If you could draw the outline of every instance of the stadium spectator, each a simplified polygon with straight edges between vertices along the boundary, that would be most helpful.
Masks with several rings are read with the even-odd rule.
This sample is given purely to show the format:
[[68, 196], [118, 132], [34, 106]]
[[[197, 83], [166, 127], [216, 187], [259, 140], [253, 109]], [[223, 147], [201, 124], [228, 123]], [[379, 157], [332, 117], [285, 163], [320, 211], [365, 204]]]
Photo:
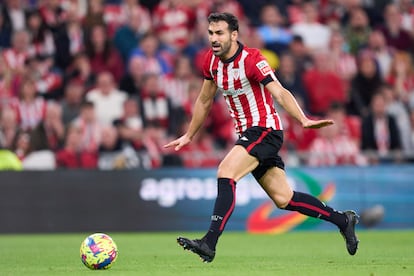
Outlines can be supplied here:
[[[61, 4], [62, 4], [61, 1], [51, 0], [44, 0], [38, 3], [39, 7], [39, 10], [42, 16], [43, 20], [47, 26], [52, 32], [56, 32], [61, 26], [65, 24], [68, 16], [67, 12], [68, 11], [63, 8]], [[72, 11], [77, 13], [77, 12], [74, 8]]]
[[0, 109], [2, 105], [3, 106], [8, 105], [13, 98], [15, 97], [14, 92], [12, 88], [13, 80], [13, 75], [11, 70], [5, 64], [3, 56], [0, 53]]
[[105, 9], [104, 0], [93, 0], [91, 1], [87, 1], [87, 10], [84, 18], [83, 19], [82, 24], [87, 34], [90, 34], [90, 31], [94, 25], [104, 25], [107, 23], [105, 19]]
[[64, 73], [64, 77], [65, 85], [72, 82], [76, 82], [84, 86], [85, 90], [90, 90], [94, 87], [96, 80], [96, 73], [92, 67], [89, 59], [86, 54], [82, 52], [74, 56], [72, 62]]
[[141, 13], [138, 9], [133, 9], [128, 13], [128, 17], [125, 23], [115, 30], [115, 35], [114, 33], [113, 41], [114, 45], [122, 56], [124, 63], [127, 62], [131, 52], [139, 43], [140, 40], [146, 32], [150, 30], [144, 25], [143, 27], [144, 21], [141, 17]]
[[367, 161], [363, 155], [362, 155], [358, 146], [351, 137], [341, 132], [340, 126], [335, 124], [318, 130], [318, 134], [311, 144], [308, 153], [309, 155], [307, 164], [311, 166], [327, 166], [350, 165], [366, 165]]
[[[237, 138], [232, 130], [234, 126], [234, 122], [228, 113], [227, 108], [227, 103], [219, 94], [214, 100], [212, 104], [211, 111], [206, 121], [206, 126], [208, 133], [203, 134], [199, 137], [200, 141], [199, 142], [203, 141], [209, 143], [210, 135], [211, 135], [215, 143], [215, 147], [219, 149], [227, 150], [233, 145]], [[192, 103], [194, 104], [195, 100]]]
[[412, 0], [395, 0], [397, 1], [393, 1], [398, 5], [398, 9], [401, 16], [401, 25], [404, 30], [410, 33], [411, 37], [414, 37], [414, 29], [413, 25], [414, 21], [414, 4]]
[[133, 98], [128, 98], [123, 105], [123, 114], [113, 122], [113, 125], [117, 127], [119, 134], [120, 138], [125, 142], [129, 142], [137, 150], [141, 150], [145, 148], [144, 141], [144, 133], [145, 133], [143, 121], [139, 108], [137, 99]]
[[141, 96], [140, 99], [141, 106], [141, 110], [143, 117], [145, 127], [153, 127], [163, 129], [167, 133], [169, 128], [171, 112], [172, 112], [172, 106], [171, 101], [166, 94], [164, 90], [160, 87], [159, 80], [159, 76], [154, 74], [148, 74], [144, 76]]
[[384, 82], [381, 76], [378, 65], [373, 54], [369, 51], [361, 51], [357, 57], [357, 61], [358, 71], [356, 75], [351, 82], [351, 88], [349, 93], [348, 106], [348, 113], [356, 115], [363, 116], [367, 115], [372, 96], [376, 93], [377, 90]]
[[12, 150], [21, 161], [23, 161], [27, 155], [31, 154], [30, 141], [30, 131], [20, 129], [16, 135], [14, 142], [13, 140]]
[[123, 144], [115, 127], [109, 125], [102, 128], [102, 139], [101, 144], [99, 148], [98, 155], [98, 168], [103, 170], [122, 169], [128, 169], [135, 168], [139, 167], [140, 163], [137, 154], [131, 146], [127, 144]]
[[362, 9], [367, 16], [369, 20], [369, 25], [373, 28], [377, 26], [383, 22], [382, 14], [384, 3], [388, 3], [390, 0], [377, 0], [373, 1], [367, 0], [369, 1], [363, 0], [346, 0], [344, 1], [340, 1], [342, 6], [344, 7], [344, 10], [341, 22], [343, 26], [348, 22], [351, 16], [350, 14], [355, 10]]
[[5, 25], [13, 32], [22, 30], [25, 28], [26, 22], [25, 11], [26, 13], [23, 3], [23, 1], [9, 0], [4, 0], [6, 1], [1, 1], [5, 3], [4, 4], [2, 11], [1, 11], [3, 15]]
[[84, 46], [85, 33], [83, 27], [81, 23], [81, 19], [77, 13], [77, 11], [73, 9], [67, 11], [65, 15], [60, 18], [60, 8], [57, 8], [57, 10], [51, 10], [47, 9], [46, 13], [50, 16], [50, 20], [49, 24], [52, 24], [52, 29], [54, 33], [55, 49], [56, 49], [55, 62], [56, 66], [60, 68], [64, 72], [72, 62], [74, 57], [78, 54], [84, 51], [85, 45]]
[[141, 93], [142, 80], [145, 73], [145, 60], [138, 56], [133, 56], [129, 59], [127, 72], [121, 80], [119, 86], [120, 90], [127, 92], [131, 96], [139, 97]]
[[77, 117], [79, 116], [80, 111], [82, 103], [84, 97], [84, 93], [85, 89], [82, 83], [75, 81], [71, 81], [65, 86], [64, 91], [64, 95], [59, 104], [62, 106], [62, 120], [65, 126], [66, 126], [71, 122]]
[[[285, 141], [283, 149], [282, 147], [283, 154], [291, 152], [296, 155], [299, 162], [305, 164], [306, 164], [306, 156], [310, 146], [314, 139], [316, 138], [317, 134], [315, 129], [303, 128], [301, 124], [297, 121], [289, 116], [283, 108], [278, 108], [279, 115], [283, 121], [284, 133]], [[303, 103], [299, 102], [298, 103], [303, 109]]]
[[347, 45], [341, 32], [337, 31], [333, 31], [330, 38], [329, 45], [329, 51], [331, 55], [331, 61], [333, 64], [333, 70], [340, 76], [343, 81], [345, 86], [345, 90], [348, 91], [350, 84], [352, 78], [356, 75], [357, 71], [356, 59], [353, 55], [349, 53], [347, 49], [346, 50]]
[[367, 116], [363, 117], [361, 127], [361, 147], [371, 164], [394, 161], [401, 161], [401, 135], [395, 118], [391, 115], [387, 114], [384, 94], [378, 93], [372, 96], [370, 106], [370, 110]]
[[69, 124], [75, 126], [77, 131], [80, 131], [80, 144], [76, 146], [82, 151], [92, 153], [96, 152], [99, 147], [101, 140], [101, 133], [102, 125], [97, 121], [94, 108], [94, 104], [92, 102], [84, 101], [82, 104], [79, 116], [73, 120], [75, 121]]
[[144, 73], [148, 73], [160, 75], [163, 74], [167, 74], [171, 72], [171, 57], [167, 53], [167, 52], [161, 49], [159, 39], [154, 33], [148, 33], [143, 36], [138, 45], [131, 53], [130, 59], [136, 56], [142, 59], [144, 66]]
[[180, 55], [175, 58], [175, 62], [173, 67], [173, 71], [161, 78], [161, 89], [165, 92], [167, 96], [170, 100], [174, 108], [181, 108], [188, 99], [188, 91], [190, 82], [196, 77], [194, 74], [190, 58], [184, 55]]
[[401, 99], [401, 94], [393, 87], [389, 85], [384, 84], [384, 85], [380, 87], [378, 92], [383, 94], [386, 104], [386, 109], [387, 113], [391, 115], [395, 118], [400, 135], [401, 145], [402, 150], [404, 154], [408, 154], [410, 147], [410, 142], [411, 128], [410, 123], [409, 112], [407, 108], [405, 103]]
[[282, 85], [284, 87], [290, 91], [301, 104], [304, 110], [307, 112], [309, 111], [308, 98], [304, 86], [302, 77], [296, 67], [296, 64], [293, 56], [288, 51], [280, 56], [280, 65], [276, 71], [276, 76]]
[[111, 73], [109, 72], [101, 72], [97, 77], [96, 88], [93, 89], [87, 92], [86, 99], [94, 104], [94, 106], [96, 117], [100, 124], [106, 125], [111, 124], [115, 119], [119, 118], [122, 114], [123, 108], [123, 104], [127, 98], [127, 94], [123, 91], [117, 89], [115, 81]]
[[[263, 6], [269, 4], [270, 1], [266, 0], [258, 0], [254, 1], [246, 0], [238, 0], [238, 1], [242, 7], [245, 15], [247, 17], [249, 22], [251, 26], [256, 27], [260, 25], [261, 24], [260, 13], [262, 9]], [[281, 14], [286, 15], [286, 24], [288, 24], [287, 7], [289, 2], [292, 2], [288, 0], [280, 0], [278, 1], [272, 1], [273, 3], [277, 5], [277, 7]]]
[[0, 50], [4, 48], [9, 48], [11, 44], [11, 38], [12, 30], [11, 26], [7, 24], [6, 19], [3, 13], [3, 8], [0, 3]]
[[349, 11], [349, 18], [345, 25], [344, 36], [347, 43], [349, 47], [350, 54], [356, 55], [359, 51], [361, 49], [366, 46], [368, 42], [369, 36], [372, 30], [371, 25], [370, 27], [368, 16], [365, 10], [361, 7], [357, 7]]
[[162, 43], [173, 50], [178, 52], [186, 48], [190, 42], [191, 37], [195, 21], [195, 13], [191, 8], [182, 1], [176, 0], [161, 0], [159, 4], [155, 8], [152, 15], [153, 15], [152, 20], [154, 30]]
[[307, 48], [306, 48], [302, 37], [297, 35], [294, 35], [290, 44], [289, 43], [289, 48], [288, 52], [293, 56], [297, 73], [301, 75], [314, 64], [313, 63], [312, 57], [310, 53]]
[[[220, 152], [216, 147], [214, 140], [210, 132], [205, 129], [203, 129], [193, 137], [192, 143], [183, 148], [181, 153], [179, 155], [182, 160], [184, 167], [189, 168], [203, 168], [214, 167], [218, 165], [220, 161], [224, 156], [224, 152]], [[189, 119], [182, 125], [182, 129], [183, 129], [188, 127]], [[176, 134], [181, 134], [185, 132], [181, 131]]]
[[124, 103], [123, 115], [119, 119], [115, 120], [113, 124], [117, 128], [119, 135], [120, 139], [126, 144], [131, 145], [136, 154], [139, 162], [138, 166], [145, 168], [151, 168], [151, 163], [150, 158], [146, 147], [155, 147], [155, 143], [152, 139], [147, 139], [146, 132], [144, 128], [143, 121], [139, 108], [138, 104], [137, 99], [133, 98], [128, 98]]
[[303, 8], [304, 0], [291, 0], [287, 7], [287, 15], [290, 25], [293, 25], [297, 23], [301, 23], [304, 22], [306, 17]]
[[335, 72], [330, 62], [331, 58], [331, 53], [326, 51], [319, 51], [314, 54], [314, 62], [315, 66], [304, 73], [303, 78], [304, 87], [305, 87], [309, 101], [309, 110], [312, 115], [325, 115], [332, 102], [336, 102], [345, 103], [346, 99], [346, 93], [344, 84], [339, 74]]
[[28, 78], [22, 80], [20, 87], [20, 91], [18, 100], [12, 102], [10, 106], [14, 109], [17, 115], [18, 120], [20, 128], [24, 130], [30, 130], [37, 126], [45, 117], [46, 107], [47, 105], [45, 100], [41, 97], [37, 95], [36, 86], [35, 82]]
[[288, 46], [292, 39], [292, 34], [289, 30], [284, 27], [285, 23], [285, 19], [280, 13], [278, 7], [274, 4], [269, 3], [263, 6], [260, 14], [261, 24], [257, 27], [257, 31], [264, 43], [266, 48], [270, 49], [279, 54], [288, 48]]
[[139, 25], [139, 32], [144, 33], [150, 31], [152, 27], [151, 16], [149, 11], [146, 6], [140, 4], [140, 0], [122, 0], [121, 3], [115, 4], [106, 4], [104, 13], [105, 15], [105, 21], [108, 25], [111, 36], [115, 31], [117, 29], [121, 26], [129, 23], [130, 20], [138, 19], [138, 22], [135, 23]]
[[302, 3], [302, 7], [304, 14], [304, 21], [295, 23], [291, 27], [291, 29], [294, 34], [299, 35], [303, 38], [305, 46], [309, 49], [314, 50], [327, 50], [331, 31], [328, 27], [318, 22], [318, 10], [316, 4], [310, 1]]
[[27, 12], [26, 17], [26, 28], [30, 35], [31, 39], [30, 44], [31, 49], [30, 52], [32, 55], [49, 56], [53, 56], [55, 53], [55, 46], [52, 33], [47, 27], [43, 20], [40, 13], [38, 9], [34, 9]]
[[398, 95], [399, 100], [406, 104], [407, 104], [410, 97], [414, 92], [414, 68], [412, 56], [407, 52], [401, 51], [397, 51], [393, 56], [393, 60], [392, 60], [389, 73], [386, 78], [386, 82], [390, 84], [394, 88]]
[[1, 109], [0, 110], [0, 148], [7, 149], [11, 149], [13, 148], [13, 144], [19, 131], [19, 127], [17, 119], [16, 114], [13, 109], [10, 108], [5, 106]]
[[62, 147], [63, 145], [65, 131], [65, 127], [62, 118], [62, 107], [58, 103], [50, 101], [47, 105], [45, 117], [43, 121], [42, 121], [31, 131], [30, 136], [31, 150], [36, 151], [45, 150], [56, 151]]
[[383, 25], [378, 28], [384, 35], [386, 39], [388, 45], [398, 50], [407, 51], [412, 51], [414, 46], [412, 38], [409, 32], [405, 31], [402, 26], [401, 15], [399, 11], [398, 6], [394, 3], [390, 3], [385, 7], [384, 12], [384, 17], [385, 21]]
[[354, 141], [355, 145], [359, 147], [361, 138], [361, 118], [358, 116], [346, 114], [346, 110], [345, 105], [342, 103], [333, 102], [329, 108], [327, 115], [328, 117], [333, 119], [338, 127], [339, 134], [343, 135], [348, 137]]
[[75, 169], [93, 169], [97, 167], [97, 162], [98, 158], [97, 151], [82, 150], [83, 146], [82, 130], [78, 125], [74, 124], [70, 124], [67, 130], [65, 138], [65, 144], [64, 148], [58, 151], [55, 156], [56, 158], [56, 164], [58, 168]]
[[118, 82], [122, 77], [124, 73], [124, 66], [123, 61], [119, 53], [112, 43], [110, 39], [107, 35], [107, 30], [105, 25], [95, 25], [91, 27], [90, 34], [86, 40], [86, 52], [90, 60], [91, 66], [96, 74], [106, 71], [111, 72], [116, 82]]
[[61, 97], [61, 91], [63, 79], [59, 71], [54, 65], [53, 56], [41, 56], [39, 55], [34, 57], [27, 60], [26, 65], [26, 76], [32, 79], [35, 83], [36, 88], [37, 92], [41, 95], [46, 99], [57, 99]]
[[14, 31], [12, 35], [11, 48], [6, 49], [2, 51], [3, 60], [8, 68], [11, 69], [13, 74], [20, 75], [24, 73], [25, 69], [25, 63], [30, 54], [30, 47], [29, 42], [30, 38], [29, 33], [25, 30], [18, 31]]
[[374, 56], [379, 67], [380, 73], [382, 78], [384, 79], [388, 76], [395, 51], [395, 50], [387, 45], [383, 33], [377, 30], [373, 30], [369, 36], [368, 44], [365, 50], [371, 51]]

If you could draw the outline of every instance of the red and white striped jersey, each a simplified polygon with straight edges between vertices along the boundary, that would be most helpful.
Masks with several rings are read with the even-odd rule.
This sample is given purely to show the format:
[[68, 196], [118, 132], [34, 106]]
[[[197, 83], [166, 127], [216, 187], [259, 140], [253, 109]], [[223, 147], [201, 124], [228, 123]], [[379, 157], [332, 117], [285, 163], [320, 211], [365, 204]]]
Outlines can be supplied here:
[[259, 126], [279, 130], [283, 129], [280, 117], [275, 109], [272, 95], [264, 86], [271, 81], [277, 81], [272, 68], [269, 65], [258, 49], [250, 48], [246, 47], [239, 43], [239, 48], [236, 54], [228, 60], [223, 61], [218, 57], [214, 56], [211, 48], [206, 55], [203, 71], [204, 79], [214, 80], [217, 85], [219, 91], [223, 94], [229, 109], [230, 114], [234, 121], [237, 134], [241, 134], [248, 128], [255, 126]]

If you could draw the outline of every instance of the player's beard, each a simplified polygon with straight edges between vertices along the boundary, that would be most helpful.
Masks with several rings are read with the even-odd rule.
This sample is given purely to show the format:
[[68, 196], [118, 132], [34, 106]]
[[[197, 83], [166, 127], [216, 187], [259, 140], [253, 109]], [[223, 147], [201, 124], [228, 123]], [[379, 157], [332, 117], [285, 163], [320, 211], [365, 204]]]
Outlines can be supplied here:
[[219, 44], [221, 43], [213, 43], [212, 46], [220, 46], [221, 49], [217, 51], [218, 50], [213, 49], [213, 54], [218, 57], [223, 58], [230, 52], [231, 46], [231, 41], [229, 40], [230, 41]]

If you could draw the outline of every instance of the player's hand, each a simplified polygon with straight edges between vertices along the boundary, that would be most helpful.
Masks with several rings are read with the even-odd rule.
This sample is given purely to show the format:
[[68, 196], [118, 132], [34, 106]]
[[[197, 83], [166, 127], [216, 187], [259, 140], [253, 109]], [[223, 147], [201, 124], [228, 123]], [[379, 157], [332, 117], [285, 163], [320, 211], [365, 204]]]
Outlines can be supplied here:
[[181, 149], [184, 146], [190, 143], [191, 141], [191, 140], [187, 135], [183, 135], [177, 139], [165, 145], [164, 144], [164, 148], [166, 148], [175, 147], [175, 151], [177, 151]]
[[330, 125], [334, 124], [334, 121], [330, 119], [314, 120], [309, 119], [302, 123], [302, 124], [304, 128], [313, 128], [313, 129], [325, 127]]

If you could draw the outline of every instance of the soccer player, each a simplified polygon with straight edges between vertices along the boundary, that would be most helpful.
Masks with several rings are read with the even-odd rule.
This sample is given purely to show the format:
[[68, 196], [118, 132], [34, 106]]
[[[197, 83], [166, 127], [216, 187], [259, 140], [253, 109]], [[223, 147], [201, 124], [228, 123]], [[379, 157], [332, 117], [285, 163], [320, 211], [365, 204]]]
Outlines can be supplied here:
[[216, 245], [235, 206], [235, 196], [236, 182], [248, 173], [252, 174], [276, 205], [279, 208], [291, 211], [297, 211], [305, 215], [322, 219], [332, 223], [338, 227], [346, 242], [346, 246], [350, 256], [356, 253], [359, 241], [355, 233], [355, 225], [358, 221], [358, 215], [353, 211], [339, 212], [326, 205], [313, 196], [292, 190], [288, 184], [284, 169], [284, 163], [278, 154], [283, 142], [282, 124], [279, 116], [274, 107], [273, 98], [292, 116], [296, 119], [306, 128], [319, 128], [335, 123], [330, 119], [312, 120], [306, 117], [290, 92], [281, 86], [267, 62], [257, 49], [249, 48], [241, 44], [238, 40], [238, 20], [234, 15], [227, 13], [211, 13], [208, 18], [208, 37], [211, 44], [211, 50], [206, 54], [203, 72], [204, 80], [200, 93], [195, 103], [193, 115], [189, 126], [185, 134], [177, 139], [165, 145], [165, 147], [173, 147], [177, 150], [190, 143], [207, 116], [216, 93], [222, 93], [227, 103], [229, 111], [235, 122], [236, 131], [239, 137], [234, 146], [220, 163], [217, 173], [218, 183], [218, 192], [211, 220], [210, 228], [202, 239], [191, 240], [180, 236], [177, 241], [182, 247], [199, 255], [204, 262], [211, 262], [215, 256]]

